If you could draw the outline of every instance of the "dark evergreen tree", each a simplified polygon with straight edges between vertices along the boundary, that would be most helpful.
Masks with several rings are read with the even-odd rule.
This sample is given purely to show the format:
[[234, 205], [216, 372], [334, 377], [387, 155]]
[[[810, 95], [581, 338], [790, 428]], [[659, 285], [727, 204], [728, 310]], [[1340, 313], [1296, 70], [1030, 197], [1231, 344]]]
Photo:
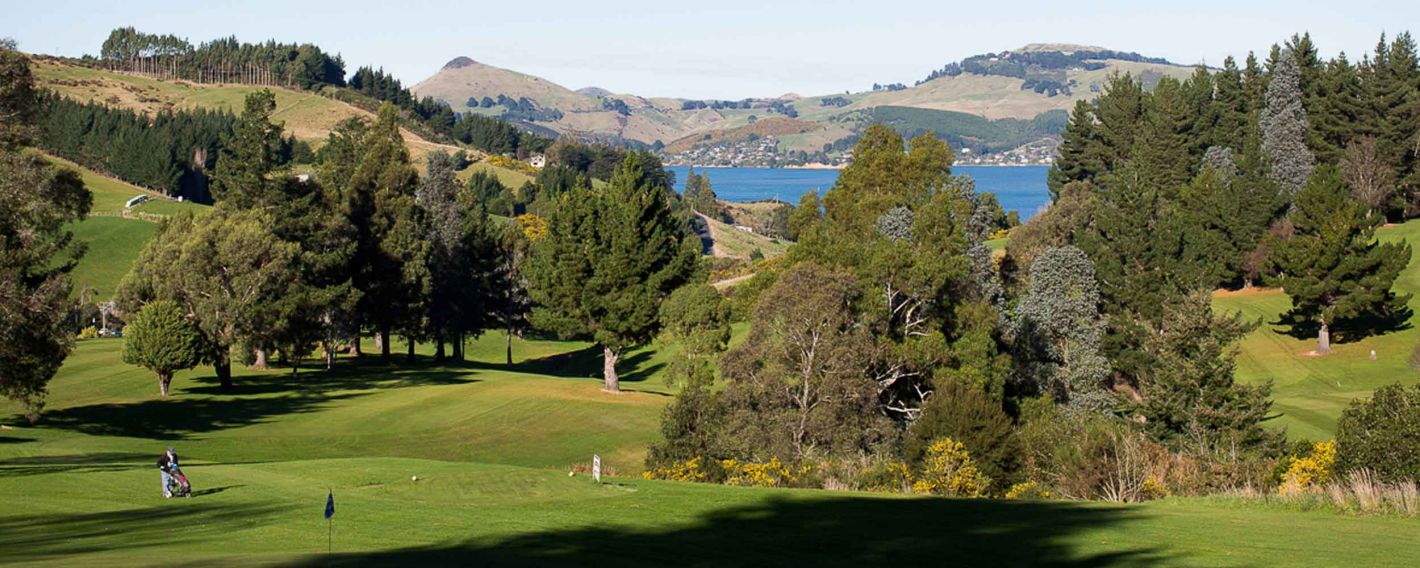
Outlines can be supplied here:
[[1294, 229], [1293, 237], [1272, 243], [1273, 261], [1281, 273], [1280, 284], [1291, 298], [1292, 308], [1286, 317], [1298, 331], [1316, 325], [1318, 341], [1317, 353], [1324, 355], [1330, 353], [1330, 332], [1333, 326], [1342, 326], [1349, 335], [1365, 335], [1375, 331], [1376, 323], [1407, 315], [1406, 306], [1409, 296], [1398, 296], [1391, 291], [1394, 280], [1411, 259], [1410, 245], [1395, 243], [1375, 243], [1373, 236], [1382, 219], [1378, 216], [1367, 216], [1362, 206], [1352, 199], [1334, 166], [1322, 166], [1296, 197], [1295, 207], [1289, 217]]
[[658, 330], [658, 306], [665, 296], [688, 280], [696, 270], [700, 244], [687, 236], [682, 224], [671, 214], [669, 189], [664, 185], [664, 176], [647, 170], [643, 155], [630, 152], [604, 189], [576, 190], [560, 195], [548, 221], [548, 235], [535, 244], [528, 266], [531, 296], [535, 303], [532, 319], [537, 326], [568, 336], [589, 337], [603, 348], [605, 390], [620, 392], [616, 364], [627, 349], [648, 342]]

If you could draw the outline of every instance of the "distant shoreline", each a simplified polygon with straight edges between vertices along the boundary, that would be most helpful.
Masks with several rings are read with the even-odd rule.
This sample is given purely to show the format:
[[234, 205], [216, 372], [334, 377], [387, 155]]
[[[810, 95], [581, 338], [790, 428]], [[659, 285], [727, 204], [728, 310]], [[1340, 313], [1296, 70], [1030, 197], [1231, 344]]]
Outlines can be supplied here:
[[[822, 164], [814, 164], [771, 167], [767, 166], [732, 166], [708, 165], [668, 164], [664, 167], [678, 168], [725, 169], [805, 170], [842, 170], [847, 166], [837, 166]], [[1005, 168], [1041, 167], [1050, 167], [1051, 164], [953, 164], [953, 167], [982, 167]]]

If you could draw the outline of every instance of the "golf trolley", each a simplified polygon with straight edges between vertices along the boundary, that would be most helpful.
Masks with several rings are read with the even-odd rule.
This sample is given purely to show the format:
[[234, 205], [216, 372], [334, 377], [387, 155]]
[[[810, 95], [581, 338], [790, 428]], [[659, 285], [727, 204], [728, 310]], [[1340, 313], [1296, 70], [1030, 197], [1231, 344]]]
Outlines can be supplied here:
[[191, 497], [191, 490], [189, 481], [179, 467], [172, 467], [168, 472], [168, 491], [172, 496], [185, 497]]

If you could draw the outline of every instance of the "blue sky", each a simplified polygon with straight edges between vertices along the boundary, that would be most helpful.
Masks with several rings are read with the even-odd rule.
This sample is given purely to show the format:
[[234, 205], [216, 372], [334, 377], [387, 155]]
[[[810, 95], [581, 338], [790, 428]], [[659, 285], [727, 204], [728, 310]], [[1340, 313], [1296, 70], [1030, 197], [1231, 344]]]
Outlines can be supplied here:
[[1084, 43], [1168, 58], [1176, 62], [1218, 64], [1225, 55], [1259, 51], [1295, 32], [1310, 30], [1325, 56], [1344, 50], [1355, 58], [1372, 47], [1381, 31], [1396, 33], [1408, 25], [1420, 34], [1420, 2], [1349, 0], [1345, 2], [1147, 1], [1062, 2], [816, 1], [663, 0], [455, 2], [341, 0], [173, 1], [159, 0], [103, 1], [48, 0], [39, 2], [7, 2], [0, 16], [0, 37], [14, 37], [26, 51], [74, 56], [96, 52], [111, 28], [129, 25], [153, 33], [175, 33], [194, 42], [232, 34], [247, 42], [269, 39], [314, 43], [344, 55], [350, 70], [365, 63], [383, 67], [411, 85], [438, 70], [447, 60], [462, 54], [486, 63], [538, 75], [573, 89], [592, 85], [623, 93], [698, 98], [738, 98], [795, 92], [807, 95], [866, 89], [873, 83], [911, 83], [942, 65], [978, 53], [1010, 49], [1032, 42]]

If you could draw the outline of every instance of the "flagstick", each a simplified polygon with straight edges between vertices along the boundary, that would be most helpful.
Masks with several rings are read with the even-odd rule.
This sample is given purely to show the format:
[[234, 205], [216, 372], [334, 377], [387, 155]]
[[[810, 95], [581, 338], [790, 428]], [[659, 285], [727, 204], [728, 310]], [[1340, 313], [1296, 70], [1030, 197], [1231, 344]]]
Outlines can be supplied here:
[[328, 518], [328, 554], [332, 552], [333, 530], [333, 518]]

